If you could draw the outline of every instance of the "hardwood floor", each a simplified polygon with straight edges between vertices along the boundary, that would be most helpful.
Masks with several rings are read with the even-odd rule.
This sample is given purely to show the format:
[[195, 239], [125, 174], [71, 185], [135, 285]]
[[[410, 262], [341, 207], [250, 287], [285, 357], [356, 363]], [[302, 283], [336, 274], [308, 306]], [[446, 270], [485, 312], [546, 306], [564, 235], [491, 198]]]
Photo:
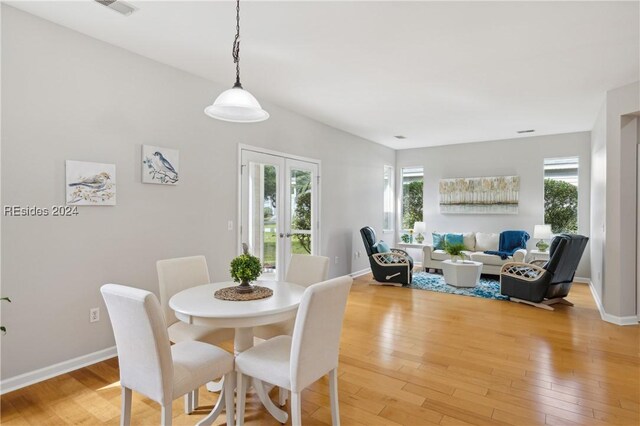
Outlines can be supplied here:
[[[343, 330], [339, 372], [340, 414], [343, 425], [489, 425], [638, 425], [640, 400], [640, 327], [634, 326], [620, 327], [601, 321], [588, 286], [575, 283], [569, 297], [575, 307], [560, 306], [553, 312], [518, 304], [401, 288], [369, 286], [370, 275], [356, 279], [351, 293]], [[113, 359], [1, 396], [2, 425], [119, 424], [120, 398], [117, 359]], [[331, 424], [326, 377], [303, 392], [303, 424], [308, 425]], [[158, 424], [161, 412], [157, 404], [134, 393], [132, 424]], [[189, 416], [183, 413], [182, 399], [174, 402], [174, 425], [195, 424], [211, 407], [217, 397], [202, 388], [199, 411]], [[248, 424], [278, 425], [260, 406], [255, 395], [249, 394], [246, 419]], [[224, 424], [222, 415], [215, 424]]]

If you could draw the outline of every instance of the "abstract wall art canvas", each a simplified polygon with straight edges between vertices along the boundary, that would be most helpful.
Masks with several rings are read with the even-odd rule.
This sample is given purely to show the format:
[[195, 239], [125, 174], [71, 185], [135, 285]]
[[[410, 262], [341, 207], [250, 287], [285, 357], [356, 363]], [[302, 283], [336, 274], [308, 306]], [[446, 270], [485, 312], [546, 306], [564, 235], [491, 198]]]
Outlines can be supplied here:
[[169, 185], [176, 185], [179, 180], [179, 150], [147, 145], [142, 145], [142, 182]]
[[90, 205], [94, 206], [107, 205], [116, 205], [116, 168], [114, 164], [106, 164], [89, 162], [66, 160], [66, 205]]
[[447, 214], [518, 214], [520, 176], [503, 176], [496, 177], [462, 178], [440, 180], [439, 190], [440, 198], [440, 212]]

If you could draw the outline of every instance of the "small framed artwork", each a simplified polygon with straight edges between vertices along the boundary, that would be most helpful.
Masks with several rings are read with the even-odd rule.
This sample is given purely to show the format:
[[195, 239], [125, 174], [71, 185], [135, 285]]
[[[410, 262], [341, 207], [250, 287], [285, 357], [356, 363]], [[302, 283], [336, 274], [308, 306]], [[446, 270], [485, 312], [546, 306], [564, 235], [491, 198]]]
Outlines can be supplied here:
[[176, 185], [179, 180], [179, 151], [175, 149], [166, 148], [148, 145], [142, 145], [142, 183], [149, 183], [171, 185]]
[[116, 169], [115, 164], [108, 164], [89, 162], [66, 160], [66, 205], [91, 205], [95, 206], [108, 205], [116, 205]]

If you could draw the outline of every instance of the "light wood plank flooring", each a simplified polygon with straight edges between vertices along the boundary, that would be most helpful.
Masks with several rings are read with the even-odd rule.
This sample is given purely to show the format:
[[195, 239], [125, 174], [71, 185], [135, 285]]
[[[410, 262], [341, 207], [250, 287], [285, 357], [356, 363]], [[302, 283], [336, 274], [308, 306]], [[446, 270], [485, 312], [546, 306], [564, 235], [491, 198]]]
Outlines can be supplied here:
[[[371, 276], [357, 278], [350, 296], [342, 339], [339, 374], [341, 420], [344, 425], [538, 425], [638, 425], [640, 394], [640, 330], [639, 326], [619, 327], [601, 321], [588, 287], [583, 284], [575, 284], [569, 297], [576, 307], [559, 306], [555, 313], [519, 304], [416, 290], [369, 285]], [[117, 359], [113, 359], [1, 396], [2, 425], [118, 424], [120, 400]], [[316, 383], [303, 393], [303, 422], [306, 426], [331, 424], [327, 379]], [[182, 399], [174, 401], [174, 425], [195, 424], [211, 407], [217, 397], [202, 388], [199, 411], [188, 416], [183, 413]], [[134, 393], [133, 424], [158, 425], [160, 410], [155, 403]], [[255, 395], [249, 395], [247, 424], [278, 425], [260, 407]], [[224, 424], [221, 416], [215, 424]]]

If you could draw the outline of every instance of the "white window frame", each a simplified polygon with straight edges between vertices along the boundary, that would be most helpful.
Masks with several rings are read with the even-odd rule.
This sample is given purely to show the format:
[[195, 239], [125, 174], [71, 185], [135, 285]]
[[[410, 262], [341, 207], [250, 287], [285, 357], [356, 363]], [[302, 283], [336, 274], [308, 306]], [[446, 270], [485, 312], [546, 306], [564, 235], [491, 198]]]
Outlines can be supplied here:
[[[393, 166], [384, 164], [383, 169], [383, 185], [388, 175], [388, 184], [384, 185], [383, 190], [383, 233], [393, 233], [395, 229], [395, 172]], [[388, 216], [389, 220], [389, 224], [385, 223]], [[390, 212], [386, 210], [390, 208]]]

